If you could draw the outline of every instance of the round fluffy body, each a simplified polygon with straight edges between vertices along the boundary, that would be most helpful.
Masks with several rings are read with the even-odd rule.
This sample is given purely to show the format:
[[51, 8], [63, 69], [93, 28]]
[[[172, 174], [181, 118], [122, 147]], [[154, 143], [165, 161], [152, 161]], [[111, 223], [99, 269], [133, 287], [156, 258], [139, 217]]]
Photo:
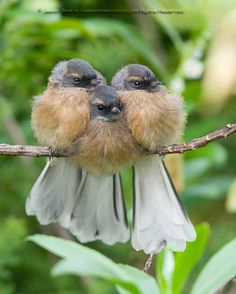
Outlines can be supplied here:
[[83, 89], [75, 88], [49, 87], [42, 95], [37, 97], [33, 105], [31, 119], [32, 127], [37, 138], [40, 143], [48, 145], [58, 149], [65, 149], [71, 146], [72, 143], [80, 136], [84, 133], [88, 125], [90, 119], [89, 100], [89, 93]]
[[180, 96], [168, 93], [164, 87], [160, 85], [159, 91], [153, 92], [148, 92], [144, 90], [120, 91], [120, 99], [124, 106], [124, 110], [125, 118], [133, 136], [138, 143], [143, 147], [151, 151], [155, 151], [158, 147], [175, 143], [182, 135], [186, 120], [186, 114], [184, 110], [183, 100]]
[[96, 119], [91, 120], [85, 133], [73, 143], [71, 149], [73, 161], [77, 163], [88, 171], [97, 174], [112, 174], [121, 170], [124, 168], [132, 165], [135, 158], [139, 155], [141, 150], [134, 139], [130, 131], [124, 123], [124, 119], [122, 118], [119, 120], [112, 122]]

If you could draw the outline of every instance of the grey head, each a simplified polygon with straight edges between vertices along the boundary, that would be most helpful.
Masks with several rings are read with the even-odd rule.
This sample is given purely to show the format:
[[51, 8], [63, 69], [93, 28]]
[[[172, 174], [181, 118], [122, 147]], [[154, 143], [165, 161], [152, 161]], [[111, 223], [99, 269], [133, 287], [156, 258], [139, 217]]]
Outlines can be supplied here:
[[157, 79], [153, 72], [146, 66], [139, 64], [129, 64], [116, 73], [112, 80], [112, 86], [118, 90], [145, 90], [150, 92], [154, 92], [159, 90], [160, 88], [161, 82], [157, 80]]
[[123, 106], [121, 103], [117, 92], [113, 87], [104, 85], [98, 85], [93, 92], [93, 96], [91, 100], [91, 112], [92, 118], [100, 119], [106, 121], [113, 122], [119, 120], [123, 113]]
[[64, 87], [76, 87], [88, 89], [92, 89], [98, 85], [104, 83], [105, 80], [100, 73], [96, 72], [91, 65], [87, 62], [83, 60], [79, 59], [71, 59], [67, 61], [61, 61], [53, 68], [51, 76], [49, 77], [49, 81], [54, 84]]

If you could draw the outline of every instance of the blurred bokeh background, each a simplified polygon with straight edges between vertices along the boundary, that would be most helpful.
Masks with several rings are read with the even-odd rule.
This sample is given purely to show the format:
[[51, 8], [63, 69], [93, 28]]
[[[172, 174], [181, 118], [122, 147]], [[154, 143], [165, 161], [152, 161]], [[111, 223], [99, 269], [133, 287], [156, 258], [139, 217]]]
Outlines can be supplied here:
[[[81, 58], [87, 60], [110, 81], [114, 73], [122, 66], [129, 63], [141, 63], [150, 67], [161, 81], [172, 91], [180, 93], [185, 99], [188, 116], [188, 122], [185, 134], [185, 141], [204, 135], [229, 123], [236, 122], [236, 0], [200, 0], [194, 1], [182, 0], [162, 1], [130, 0], [114, 1], [102, 0], [70, 1], [61, 0], [33, 1], [1, 0], [0, 8], [0, 142], [12, 144], [38, 144], [33, 136], [30, 124], [31, 98], [45, 88], [50, 71], [57, 61], [73, 58]], [[113, 287], [106, 282], [85, 278], [67, 277], [53, 278], [49, 275], [51, 266], [56, 261], [53, 257], [34, 245], [25, 241], [25, 237], [40, 232], [68, 238], [72, 238], [68, 233], [56, 225], [41, 228], [34, 218], [26, 217], [24, 207], [25, 200], [34, 182], [45, 163], [44, 158], [25, 158], [0, 156], [0, 293], [55, 293], [60, 294], [89, 293], [116, 293]], [[195, 270], [196, 274], [202, 263], [227, 242], [235, 237], [236, 223], [236, 136], [233, 135], [226, 140], [219, 140], [201, 149], [178, 156], [171, 155], [167, 160], [179, 191], [194, 224], [209, 222], [211, 229], [211, 236], [206, 252]], [[95, 242], [87, 245], [105, 254], [117, 262], [126, 263], [142, 269], [146, 257], [143, 253], [135, 252], [128, 243], [111, 247]], [[125, 171], [122, 177], [129, 210], [131, 205], [130, 171]]]

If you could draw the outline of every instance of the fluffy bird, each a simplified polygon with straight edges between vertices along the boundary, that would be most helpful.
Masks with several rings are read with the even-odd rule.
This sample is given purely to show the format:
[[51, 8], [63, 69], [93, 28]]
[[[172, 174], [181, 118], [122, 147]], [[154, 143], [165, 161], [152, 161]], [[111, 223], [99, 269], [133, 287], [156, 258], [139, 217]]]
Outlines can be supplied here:
[[32, 126], [35, 134], [40, 143], [49, 145], [54, 149], [67, 150], [68, 158], [56, 158], [49, 160], [33, 187], [26, 203], [26, 211], [28, 215], [35, 215], [40, 223], [45, 225], [54, 222], [58, 222], [64, 227], [69, 229], [81, 242], [85, 242], [99, 239], [108, 244], [113, 244], [117, 242], [126, 242], [129, 237], [125, 208], [119, 175], [117, 171], [123, 166], [131, 163], [133, 157], [138, 151], [130, 131], [126, 128], [122, 119], [123, 113], [123, 107], [114, 88], [105, 85], [105, 80], [99, 73], [94, 70], [90, 64], [80, 59], [74, 59], [61, 62], [55, 66], [49, 79], [48, 86], [44, 93], [34, 99], [32, 111]]
[[[175, 251], [183, 251], [186, 245], [186, 241], [193, 241], [196, 236], [195, 231], [178, 197], [162, 158], [156, 154], [152, 156], [142, 156], [135, 160], [134, 167], [134, 186], [135, 190], [134, 211], [134, 220], [132, 236], [132, 245], [137, 250], [144, 250], [145, 253], [159, 253], [164, 247], [168, 246]], [[151, 70], [147, 66], [136, 64], [131, 64], [124, 67], [117, 72], [112, 81], [112, 86], [119, 91], [119, 97], [124, 106], [124, 114], [127, 125], [136, 141], [144, 148], [150, 151], [156, 150], [161, 146], [172, 144], [176, 142], [182, 134], [185, 125], [186, 117], [182, 98], [177, 95], [169, 93], [163, 85], [157, 79]]]

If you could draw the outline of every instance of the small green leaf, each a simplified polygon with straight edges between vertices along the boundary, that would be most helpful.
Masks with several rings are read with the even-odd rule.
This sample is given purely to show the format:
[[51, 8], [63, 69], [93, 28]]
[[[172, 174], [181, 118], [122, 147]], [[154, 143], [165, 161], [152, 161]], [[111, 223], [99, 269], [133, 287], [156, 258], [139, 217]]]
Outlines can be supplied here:
[[69, 260], [73, 260], [83, 266], [86, 273], [94, 273], [94, 275], [98, 275], [100, 270], [104, 276], [109, 276], [114, 275], [120, 278], [125, 278], [126, 276], [124, 272], [113, 262], [108, 258], [104, 256], [100, 253], [96, 251], [86, 247], [74, 242], [54, 237], [50, 236], [42, 235], [35, 235], [28, 238], [29, 240], [46, 249], [54, 254], [58, 256]]
[[227, 282], [233, 278], [236, 274], [236, 260], [235, 256], [236, 248], [236, 238], [226, 245], [214, 255], [208, 262], [199, 275], [193, 287], [192, 294], [199, 294], [214, 293], [217, 289], [221, 287]]
[[59, 261], [52, 270], [52, 274], [54, 275], [73, 274], [85, 276], [89, 276], [102, 278], [129, 291], [128, 293], [141, 294], [147, 294], [151, 293], [158, 294], [159, 290], [155, 280], [150, 276], [134, 268], [117, 264], [105, 256], [98, 252], [74, 242], [50, 236], [42, 235], [35, 235], [28, 238], [31, 241], [53, 253], [63, 258], [63, 260]]
[[166, 250], [164, 250], [160, 252], [157, 257], [156, 266], [156, 279], [158, 282], [158, 284], [162, 293], [164, 293], [164, 289], [168, 288], [167, 287], [166, 282], [162, 273], [162, 269], [164, 261], [164, 251]]
[[[124, 291], [128, 290], [128, 292], [123, 292], [126, 293], [130, 293], [139, 294], [141, 293], [136, 285], [129, 282], [123, 280], [117, 277], [111, 273], [107, 273], [107, 272], [102, 270], [104, 269], [98, 266], [100, 265], [90, 263], [89, 260], [86, 262], [80, 260], [80, 261], [76, 260], [76, 258], [72, 260], [68, 259], [64, 259], [60, 261], [54, 266], [52, 270], [52, 276], [68, 275], [68, 274], [84, 276], [89, 276], [93, 277], [102, 278], [113, 283], [114, 284], [119, 286], [123, 289], [125, 289]], [[142, 293], [146, 293], [148, 292], [144, 292]]]
[[144, 272], [137, 269], [128, 265], [120, 265], [125, 272], [126, 272], [127, 276], [129, 276], [130, 280], [133, 280], [133, 283], [136, 284], [141, 291], [143, 293], [147, 293], [147, 294], [151, 293], [156, 294], [160, 293], [159, 289], [155, 280], [152, 276], [145, 274]]
[[172, 280], [172, 285], [173, 293], [176, 294], [182, 293], [182, 290], [188, 278], [191, 271], [194, 267], [202, 255], [206, 247], [209, 238], [210, 228], [207, 223], [203, 223], [196, 226], [197, 239], [193, 242], [189, 242], [187, 243], [185, 251], [176, 253], [175, 258], [175, 267]]
[[174, 256], [173, 252], [166, 248], [166, 249], [161, 252], [158, 256], [157, 262], [156, 265], [157, 279], [162, 293], [172, 293], [172, 277], [174, 270], [175, 263]]

